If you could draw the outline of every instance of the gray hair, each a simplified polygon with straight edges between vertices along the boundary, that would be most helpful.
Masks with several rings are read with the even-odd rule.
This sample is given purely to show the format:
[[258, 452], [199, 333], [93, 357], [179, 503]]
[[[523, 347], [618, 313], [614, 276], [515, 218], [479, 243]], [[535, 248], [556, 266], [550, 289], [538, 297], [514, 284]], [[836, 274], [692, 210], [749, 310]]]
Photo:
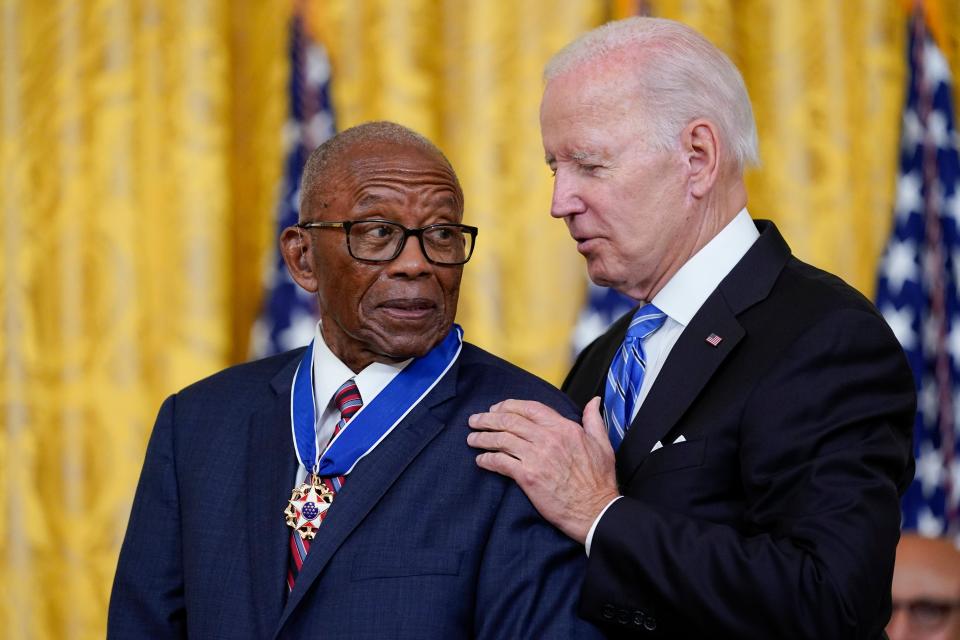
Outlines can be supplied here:
[[347, 129], [335, 135], [320, 145], [311, 153], [306, 162], [301, 177], [300, 211], [302, 215], [315, 195], [326, 186], [326, 172], [340, 161], [346, 152], [358, 145], [377, 143], [383, 143], [416, 148], [431, 154], [435, 154], [446, 166], [453, 176], [458, 190], [462, 192], [455, 172], [449, 161], [439, 148], [426, 137], [402, 125], [388, 121], [370, 121]]
[[603, 25], [583, 35], [553, 56], [545, 68], [544, 79], [546, 83], [584, 64], [597, 61], [614, 53], [627, 53], [638, 65], [633, 71], [639, 83], [643, 112], [649, 119], [649, 131], [654, 149], [676, 149], [677, 137], [684, 127], [698, 117], [706, 118], [718, 125], [720, 138], [731, 148], [738, 169], [759, 164], [757, 133], [751, 105], [741, 74], [726, 55], [692, 28], [672, 20], [643, 17], [633, 17]]

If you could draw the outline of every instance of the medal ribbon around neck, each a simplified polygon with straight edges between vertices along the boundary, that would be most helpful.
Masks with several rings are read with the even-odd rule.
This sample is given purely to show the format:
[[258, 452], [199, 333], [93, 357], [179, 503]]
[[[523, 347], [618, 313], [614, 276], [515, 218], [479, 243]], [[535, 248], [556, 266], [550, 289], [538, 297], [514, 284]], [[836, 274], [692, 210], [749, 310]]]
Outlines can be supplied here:
[[456, 360], [462, 349], [463, 329], [455, 323], [445, 339], [424, 356], [413, 360], [369, 403], [365, 403], [351, 419], [347, 428], [341, 429], [320, 456], [317, 438], [312, 361], [313, 341], [308, 345], [294, 375], [291, 396], [291, 422], [295, 449], [299, 461], [308, 471], [321, 476], [341, 476], [350, 473], [358, 461], [378, 445], [435, 386]]

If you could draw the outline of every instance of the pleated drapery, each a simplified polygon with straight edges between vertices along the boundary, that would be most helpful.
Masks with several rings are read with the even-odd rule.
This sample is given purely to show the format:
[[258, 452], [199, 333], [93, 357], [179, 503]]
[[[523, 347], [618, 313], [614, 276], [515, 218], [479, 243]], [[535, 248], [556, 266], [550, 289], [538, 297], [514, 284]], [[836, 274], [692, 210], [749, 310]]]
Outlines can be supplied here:
[[[0, 638], [102, 638], [113, 570], [153, 418], [163, 396], [245, 357], [275, 232], [273, 218], [281, 167], [286, 93], [286, 25], [294, 3], [244, 0], [0, 0], [0, 418]], [[560, 46], [590, 27], [636, 7], [695, 26], [731, 55], [743, 72], [756, 111], [764, 166], [748, 175], [751, 214], [776, 220], [798, 256], [837, 273], [871, 296], [877, 258], [890, 227], [905, 76], [907, 7], [888, 0], [658, 0], [650, 2], [457, 0], [317, 0], [305, 3], [312, 32], [327, 43], [333, 63], [335, 113], [340, 129], [370, 119], [393, 119], [436, 140], [458, 171], [467, 199], [466, 222], [481, 227], [476, 255], [465, 270], [459, 317], [468, 339], [557, 383], [569, 364], [569, 335], [586, 283], [583, 265], [562, 223], [548, 217], [551, 183], [539, 139], [538, 116], [542, 64]], [[956, 77], [960, 72], [960, 3], [932, 2], [933, 29]]]

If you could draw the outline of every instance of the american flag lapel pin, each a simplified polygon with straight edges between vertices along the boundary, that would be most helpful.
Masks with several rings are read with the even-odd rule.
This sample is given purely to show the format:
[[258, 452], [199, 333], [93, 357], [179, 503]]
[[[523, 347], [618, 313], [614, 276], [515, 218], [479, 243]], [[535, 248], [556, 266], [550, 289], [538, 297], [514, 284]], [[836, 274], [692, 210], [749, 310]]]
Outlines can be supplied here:
[[717, 347], [719, 345], [723, 338], [714, 333], [710, 333], [704, 340], [713, 347]]

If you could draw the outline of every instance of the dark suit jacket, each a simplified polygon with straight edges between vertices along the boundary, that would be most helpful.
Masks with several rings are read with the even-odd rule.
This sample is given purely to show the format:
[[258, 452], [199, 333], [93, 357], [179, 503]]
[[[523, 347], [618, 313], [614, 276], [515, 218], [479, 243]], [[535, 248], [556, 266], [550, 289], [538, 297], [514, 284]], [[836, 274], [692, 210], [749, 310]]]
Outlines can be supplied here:
[[[900, 521], [899, 498], [913, 476], [911, 436], [915, 406], [914, 382], [902, 351], [884, 320], [867, 300], [837, 278], [796, 260], [773, 224], [760, 221], [761, 237], [707, 300], [675, 344], [617, 453], [617, 476], [623, 495], [604, 515], [595, 531], [580, 606], [581, 614], [618, 634], [654, 637], [855, 639], [879, 637], [890, 613], [890, 586]], [[604, 376], [629, 324], [629, 313], [581, 354], [563, 387], [580, 406], [602, 392]], [[715, 348], [705, 340], [712, 332], [723, 338]], [[687, 442], [670, 445], [682, 434]], [[657, 440], [665, 446], [650, 453]]]
[[475, 466], [476, 451], [466, 445], [467, 417], [507, 397], [535, 398], [575, 418], [570, 401], [544, 382], [466, 343], [457, 363], [406, 419], [349, 475], [311, 547], [293, 591], [287, 597], [285, 580], [291, 530], [284, 523], [283, 511], [294, 482], [296, 463], [291, 437], [289, 391], [299, 351], [228, 369], [169, 398], [162, 407], [150, 442], [119, 561], [110, 605], [108, 636], [116, 638], [461, 638], [580, 638], [597, 636], [596, 629], [576, 617], [576, 600], [585, 562], [584, 550], [543, 521], [513, 481]]

